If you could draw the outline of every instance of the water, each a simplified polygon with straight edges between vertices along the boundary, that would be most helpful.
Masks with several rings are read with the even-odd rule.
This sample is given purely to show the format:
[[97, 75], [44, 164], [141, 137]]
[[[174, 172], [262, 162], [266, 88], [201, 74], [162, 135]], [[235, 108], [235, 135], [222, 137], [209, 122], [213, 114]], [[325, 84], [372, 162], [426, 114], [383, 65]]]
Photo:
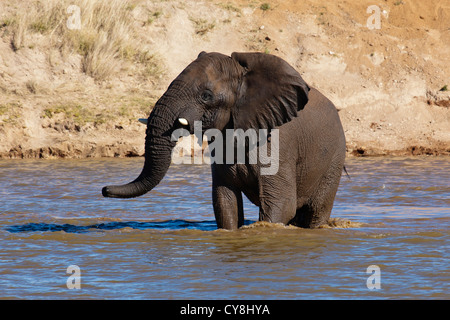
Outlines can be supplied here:
[[[351, 178], [343, 176], [333, 210], [331, 227], [312, 230], [258, 223], [258, 209], [245, 201], [246, 226], [237, 231], [216, 230], [211, 201], [211, 172], [207, 165], [173, 165], [161, 184], [147, 195], [134, 199], [107, 199], [100, 196], [103, 185], [127, 182], [139, 174], [144, 159], [136, 159], [0, 161], [0, 298], [15, 299], [315, 299], [449, 299], [450, 162], [448, 157], [431, 158], [369, 158], [347, 159], [346, 166]], [[369, 281], [369, 285], [379, 283], [380, 289], [368, 289], [368, 278], [377, 276], [366, 268], [374, 264], [380, 269], [380, 277]], [[73, 280], [67, 270], [70, 265], [78, 266], [81, 277]], [[80, 289], [68, 289], [67, 282], [74, 283], [79, 279]]]

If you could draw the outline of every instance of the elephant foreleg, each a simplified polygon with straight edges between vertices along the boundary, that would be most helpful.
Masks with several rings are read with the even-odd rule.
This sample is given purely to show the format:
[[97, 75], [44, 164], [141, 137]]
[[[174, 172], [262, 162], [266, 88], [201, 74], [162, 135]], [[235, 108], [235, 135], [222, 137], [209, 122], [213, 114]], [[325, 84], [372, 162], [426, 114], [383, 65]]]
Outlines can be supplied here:
[[243, 202], [242, 197], [242, 193], [238, 190], [236, 188], [223, 185], [214, 182], [214, 177], [213, 180], [213, 203], [215, 216], [218, 228], [233, 230], [241, 227], [244, 223]]

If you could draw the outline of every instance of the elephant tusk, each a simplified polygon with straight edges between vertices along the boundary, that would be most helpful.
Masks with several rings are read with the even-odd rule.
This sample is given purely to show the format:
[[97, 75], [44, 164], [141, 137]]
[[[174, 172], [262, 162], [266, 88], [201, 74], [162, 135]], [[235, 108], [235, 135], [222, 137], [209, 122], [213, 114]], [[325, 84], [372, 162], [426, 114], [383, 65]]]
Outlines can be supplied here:
[[147, 125], [148, 121], [148, 120], [149, 119], [142, 118], [138, 119], [139, 122], [143, 124]]
[[178, 120], [180, 124], [184, 125], [184, 126], [188, 125], [188, 121], [184, 118], [179, 118]]

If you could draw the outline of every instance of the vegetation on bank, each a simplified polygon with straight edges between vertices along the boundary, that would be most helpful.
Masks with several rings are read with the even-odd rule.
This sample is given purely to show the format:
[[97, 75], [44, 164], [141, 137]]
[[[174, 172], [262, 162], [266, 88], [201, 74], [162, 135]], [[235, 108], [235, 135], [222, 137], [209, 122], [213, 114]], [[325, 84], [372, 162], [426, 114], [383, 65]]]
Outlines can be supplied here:
[[[35, 34], [45, 35], [49, 47], [58, 49], [61, 54], [66, 56], [74, 51], [82, 56], [82, 71], [98, 80], [106, 79], [127, 66], [126, 61], [138, 67], [138, 72], [143, 78], [157, 76], [162, 71], [156, 56], [150, 49], [143, 46], [138, 37], [137, 30], [134, 26], [134, 21], [130, 13], [134, 6], [130, 1], [114, 0], [107, 1], [93, 0], [48, 0], [32, 2], [17, 3], [14, 14], [3, 19], [0, 23], [4, 35], [9, 35], [12, 49], [18, 51], [25, 47], [32, 48], [36, 45], [35, 41], [31, 36]], [[159, 16], [154, 13], [153, 18]]]
[[[121, 75], [127, 75], [138, 81], [144, 82], [162, 77], [164, 68], [162, 61], [153, 49], [142, 41], [142, 33], [146, 26], [155, 23], [167, 14], [163, 10], [142, 6], [136, 10], [143, 2], [138, 0], [42, 0], [30, 1], [26, 0], [21, 2], [11, 1], [4, 4], [7, 9], [0, 17], [0, 37], [10, 45], [10, 49], [17, 54], [37, 50], [45, 53], [49, 66], [55, 66], [75, 55], [79, 56], [81, 60], [80, 71], [91, 78], [99, 85]], [[92, 103], [92, 97], [79, 97], [76, 93], [80, 88], [69, 89], [64, 92], [56, 93], [49, 89], [47, 84], [32, 78], [24, 82], [22, 91], [10, 90], [7, 84], [0, 83], [0, 92], [11, 93], [9, 101], [3, 101], [0, 107], [0, 126], [17, 124], [23, 113], [22, 98], [28, 95], [49, 96], [48, 104], [40, 109], [40, 117], [44, 119], [53, 119], [58, 115], [80, 127], [89, 122], [95, 125], [113, 121], [115, 117], [128, 119], [133, 122], [137, 117], [146, 116], [156, 100], [154, 94], [144, 89], [140, 93], [138, 88], [126, 94], [122, 91], [113, 96], [96, 97], [96, 102]], [[217, 26], [218, 21], [211, 17], [199, 17], [194, 15], [189, 17], [196, 35], [203, 37]], [[229, 2], [218, 2], [216, 6], [240, 17], [242, 13], [239, 7]], [[267, 48], [262, 47], [252, 30], [250, 41], [252, 50], [267, 52]], [[248, 3], [252, 7], [267, 11], [270, 7], [270, 3]], [[142, 16], [137, 19], [136, 11], [145, 13], [148, 17], [142, 21]], [[102, 84], [107, 89], [111, 89], [112, 85]], [[51, 99], [61, 94], [61, 99]], [[229, 18], [222, 23], [230, 23]]]
[[94, 108], [89, 107], [90, 102], [85, 100], [71, 101], [65, 101], [61, 103], [55, 103], [43, 109], [41, 116], [44, 119], [55, 119], [61, 116], [65, 119], [72, 122], [79, 128], [91, 122], [95, 126], [109, 122], [114, 122], [119, 123], [119, 119], [127, 119], [134, 122], [137, 120], [137, 117], [144, 117], [148, 116], [150, 106], [154, 105], [157, 99], [155, 96], [143, 97], [140, 95], [131, 95], [103, 98], [109, 101], [100, 101], [98, 107]]
[[[159, 78], [163, 73], [163, 66], [161, 60], [149, 46], [141, 41], [142, 27], [132, 14], [137, 2], [126, 0], [40, 0], [36, 1], [11, 1], [3, 4], [5, 9], [0, 16], [0, 36], [4, 43], [9, 44], [10, 50], [19, 56], [24, 55], [31, 58], [38, 52], [42, 52], [46, 57], [45, 61], [52, 70], [74, 57], [79, 61], [79, 69], [74, 69], [76, 80], [70, 81], [71, 76], [66, 76], [63, 84], [58, 86], [50, 85], [41, 79], [27, 76], [22, 88], [12, 87], [6, 82], [0, 83], [0, 91], [4, 98], [0, 103], [0, 129], [8, 127], [21, 127], [25, 113], [31, 111], [24, 108], [25, 100], [31, 101], [33, 112], [47, 123], [61, 119], [72, 124], [71, 127], [79, 128], [89, 123], [95, 126], [109, 122], [123, 123], [124, 118], [134, 122], [137, 117], [147, 116], [156, 99], [154, 94], [145, 89], [123, 89], [111, 92], [114, 88], [116, 78], [125, 75], [141, 83]], [[150, 12], [147, 22], [151, 23], [161, 16], [163, 12]], [[95, 83], [83, 83], [80, 73], [93, 79]], [[85, 91], [93, 91], [91, 95]]]

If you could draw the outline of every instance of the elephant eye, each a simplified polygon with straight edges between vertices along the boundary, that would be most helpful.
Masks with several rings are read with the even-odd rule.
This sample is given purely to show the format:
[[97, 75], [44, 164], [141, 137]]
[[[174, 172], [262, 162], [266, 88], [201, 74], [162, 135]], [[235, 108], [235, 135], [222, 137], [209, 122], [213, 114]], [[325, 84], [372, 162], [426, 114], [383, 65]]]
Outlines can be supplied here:
[[208, 102], [212, 100], [213, 99], [213, 95], [211, 91], [207, 90], [203, 92], [202, 91], [201, 98], [202, 100], [206, 102]]

